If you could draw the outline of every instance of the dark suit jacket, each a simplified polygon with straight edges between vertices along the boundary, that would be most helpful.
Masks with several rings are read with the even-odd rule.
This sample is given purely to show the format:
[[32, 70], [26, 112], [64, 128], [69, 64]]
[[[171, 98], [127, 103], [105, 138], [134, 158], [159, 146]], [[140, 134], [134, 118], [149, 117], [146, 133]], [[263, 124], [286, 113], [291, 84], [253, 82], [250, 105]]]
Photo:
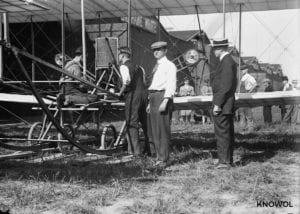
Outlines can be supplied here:
[[219, 63], [215, 70], [212, 74], [212, 79], [213, 101], [213, 105], [217, 105], [221, 107], [222, 109], [222, 114], [233, 114], [234, 112], [235, 93], [237, 85], [237, 65], [229, 54], [228, 54], [224, 56], [224, 57]]

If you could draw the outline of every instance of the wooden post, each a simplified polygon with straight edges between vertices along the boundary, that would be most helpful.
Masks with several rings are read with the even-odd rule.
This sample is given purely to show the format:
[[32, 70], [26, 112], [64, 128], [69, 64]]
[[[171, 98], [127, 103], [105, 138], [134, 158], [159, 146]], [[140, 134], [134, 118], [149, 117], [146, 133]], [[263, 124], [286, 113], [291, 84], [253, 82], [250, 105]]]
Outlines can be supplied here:
[[[242, 32], [242, 3], [240, 3], [239, 6], [239, 60], [238, 75], [238, 82], [240, 82], [241, 76], [241, 42], [242, 42], [241, 40], [242, 36], [241, 38], [242, 34], [241, 36]], [[238, 94], [240, 91], [240, 87], [238, 87]]]
[[127, 37], [127, 45], [130, 49], [131, 47], [131, 0], [128, 0], [128, 22]]
[[99, 10], [98, 15], [98, 25], [99, 35], [97, 36], [101, 37], [101, 15]]
[[223, 0], [223, 38], [225, 38], [226, 32], [226, 10], [225, 12], [226, 8], [226, 0]]
[[158, 41], [160, 41], [160, 10], [161, 9], [157, 8], [157, 29]]
[[82, 26], [81, 25], [82, 29], [82, 42], [83, 58], [83, 75], [85, 78], [86, 74], [86, 65], [87, 67], [86, 58], [86, 47], [85, 30], [85, 22], [84, 5], [84, 0], [81, 0], [81, 14], [82, 24], [81, 22]]
[[61, 43], [62, 59], [62, 68], [64, 68], [65, 62], [65, 26], [64, 22], [65, 24], [64, 19], [64, 0], [61, 0], [61, 37], [62, 43]]
[[[30, 16], [31, 26], [31, 52], [34, 57], [35, 55], [35, 40], [34, 31], [33, 16]], [[36, 61], [32, 60], [32, 74], [31, 72], [32, 76], [32, 81], [36, 80], [35, 79], [35, 62]]]
[[[4, 79], [3, 78], [3, 48], [1, 44], [0, 46], [0, 80]], [[3, 36], [2, 27], [2, 18], [3, 14], [1, 12], [0, 14], [0, 39], [1, 41]]]

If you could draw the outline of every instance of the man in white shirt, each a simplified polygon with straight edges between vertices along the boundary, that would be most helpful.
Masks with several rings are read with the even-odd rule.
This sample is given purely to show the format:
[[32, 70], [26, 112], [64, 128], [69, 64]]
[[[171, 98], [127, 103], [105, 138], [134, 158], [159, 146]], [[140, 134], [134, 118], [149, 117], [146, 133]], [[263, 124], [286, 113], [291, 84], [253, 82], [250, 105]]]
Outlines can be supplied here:
[[152, 43], [151, 48], [157, 61], [157, 63], [154, 68], [152, 72], [153, 76], [152, 81], [149, 88], [149, 106], [151, 126], [152, 132], [152, 136], [157, 156], [157, 161], [155, 165], [159, 167], [166, 167], [168, 163], [170, 150], [170, 146], [171, 130], [170, 126], [171, 122], [172, 110], [173, 97], [175, 93], [176, 87], [176, 77], [177, 69], [174, 63], [167, 59], [166, 55], [167, 51], [167, 43], [163, 41]]
[[[299, 123], [299, 108], [300, 106], [298, 105], [287, 105], [286, 107], [285, 105], [285, 110], [283, 120], [284, 123], [293, 125], [294, 126], [298, 121]], [[293, 85], [289, 83], [287, 75], [282, 77], [283, 85], [283, 91], [286, 91], [297, 90], [295, 86], [294, 88]]]
[[[241, 68], [241, 72], [243, 76], [242, 76], [240, 84], [240, 92], [243, 93], [255, 93], [258, 85], [254, 77], [249, 74], [248, 71], [248, 66], [246, 65], [242, 65]], [[247, 131], [252, 132], [254, 129], [254, 125], [252, 109], [249, 107], [244, 107], [239, 109], [240, 115], [241, 116], [240, 121], [241, 126], [243, 127], [245, 131]]]

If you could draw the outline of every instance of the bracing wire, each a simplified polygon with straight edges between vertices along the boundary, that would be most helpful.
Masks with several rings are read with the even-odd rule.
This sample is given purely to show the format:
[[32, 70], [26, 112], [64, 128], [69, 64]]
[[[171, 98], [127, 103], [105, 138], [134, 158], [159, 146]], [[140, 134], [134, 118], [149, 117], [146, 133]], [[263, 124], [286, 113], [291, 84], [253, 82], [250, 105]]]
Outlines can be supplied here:
[[[267, 30], [270, 35], [274, 38], [267, 48], [261, 53], [259, 57], [261, 57], [268, 49], [274, 42], [275, 41], [279, 42], [277, 43], [279, 44], [284, 48], [286, 48], [285, 44], [283, 43], [279, 37], [280, 34], [288, 27], [291, 22], [296, 16], [295, 14], [289, 21], [285, 27], [280, 31], [278, 35], [277, 35], [265, 24], [263, 20], [262, 20], [256, 15], [252, 12], [250, 14]], [[294, 57], [292, 53], [287, 49], [288, 53], [293, 57]]]
[[13, 116], [19, 120], [27, 124], [27, 125], [31, 125], [31, 123], [30, 123], [24, 119], [12, 112], [6, 108], [1, 105], [0, 104], [0, 108], [4, 110], [9, 113], [9, 114]]

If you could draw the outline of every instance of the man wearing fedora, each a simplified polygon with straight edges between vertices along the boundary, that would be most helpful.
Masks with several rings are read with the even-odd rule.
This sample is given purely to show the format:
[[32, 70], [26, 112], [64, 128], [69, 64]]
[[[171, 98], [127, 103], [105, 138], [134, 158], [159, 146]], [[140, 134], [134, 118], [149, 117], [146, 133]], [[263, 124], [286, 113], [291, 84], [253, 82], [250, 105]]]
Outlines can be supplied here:
[[[76, 104], [86, 104], [91, 103], [96, 101], [97, 97], [97, 95], [89, 94], [84, 91], [84, 87], [81, 83], [73, 82], [74, 80], [73, 78], [68, 76], [64, 76], [59, 80], [66, 83], [62, 83], [62, 89], [59, 95], [58, 96], [58, 103], [61, 104], [65, 105]], [[82, 47], [78, 47], [75, 51], [74, 55], [75, 55], [73, 59], [66, 64], [64, 68], [67, 72], [77, 77], [82, 78], [82, 65], [81, 65], [83, 57], [82, 54]]]
[[219, 169], [229, 168], [233, 161], [234, 130], [234, 125], [233, 121], [234, 113], [235, 93], [237, 85], [237, 68], [236, 64], [232, 58], [227, 51], [228, 45], [228, 39], [222, 39], [220, 40], [213, 40], [212, 45], [214, 53], [219, 60], [216, 70], [213, 71], [211, 75], [212, 80], [213, 100], [213, 115], [215, 134], [217, 140], [218, 162], [216, 168]]
[[[119, 50], [119, 55], [120, 71], [122, 79], [122, 87], [118, 95], [119, 96], [124, 94], [125, 100], [125, 115], [127, 128], [128, 146], [128, 153], [138, 156], [141, 152], [151, 155], [149, 146], [147, 130], [147, 115], [146, 110], [148, 99], [148, 94], [144, 79], [145, 79], [144, 71], [141, 67], [136, 65], [131, 62], [131, 50], [127, 47], [121, 47]], [[144, 143], [144, 148], [142, 152], [141, 150], [139, 139], [139, 122], [141, 123], [145, 138]]]
[[152, 72], [152, 80], [148, 90], [149, 90], [149, 106], [150, 116], [152, 135], [152, 139], [154, 143], [157, 156], [157, 161], [154, 166], [165, 168], [168, 164], [170, 149], [171, 127], [170, 129], [172, 110], [173, 98], [175, 93], [176, 87], [176, 77], [177, 69], [174, 63], [167, 59], [166, 55], [167, 53], [167, 43], [163, 41], [159, 41], [152, 44], [151, 46], [155, 59], [156, 57], [157, 62]]

